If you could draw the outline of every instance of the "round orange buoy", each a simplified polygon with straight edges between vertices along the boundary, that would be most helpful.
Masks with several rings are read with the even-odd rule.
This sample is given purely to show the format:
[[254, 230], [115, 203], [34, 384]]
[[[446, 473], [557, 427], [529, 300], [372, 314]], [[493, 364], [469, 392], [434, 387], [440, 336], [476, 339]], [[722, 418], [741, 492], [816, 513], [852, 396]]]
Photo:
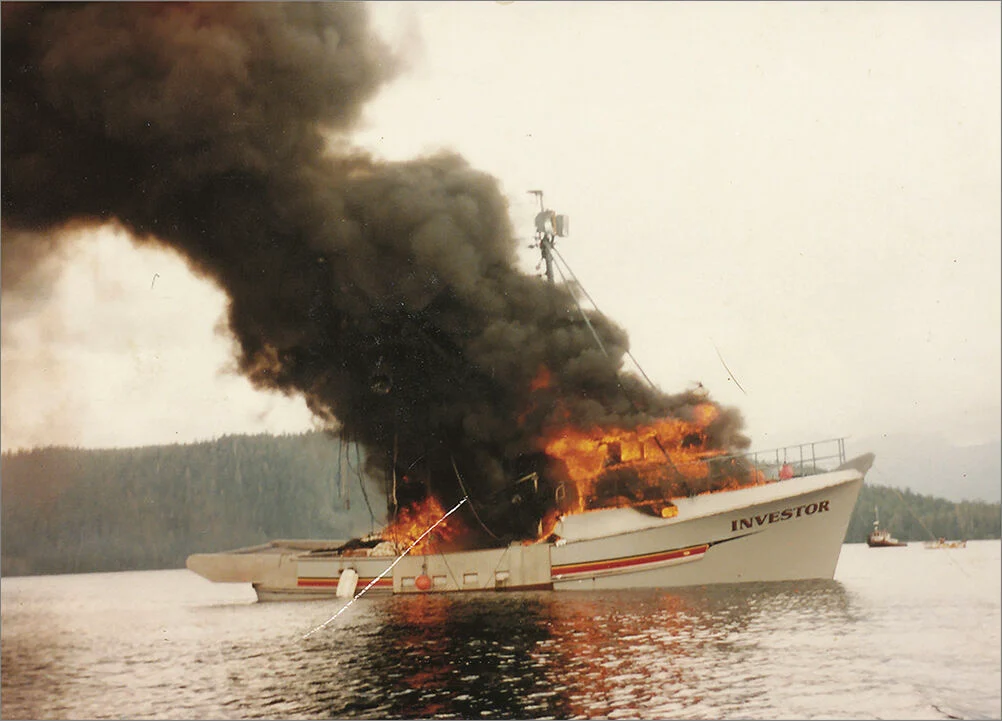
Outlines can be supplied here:
[[432, 581], [430, 577], [424, 574], [416, 576], [415, 583], [416, 588], [422, 591], [428, 591], [432, 586]]

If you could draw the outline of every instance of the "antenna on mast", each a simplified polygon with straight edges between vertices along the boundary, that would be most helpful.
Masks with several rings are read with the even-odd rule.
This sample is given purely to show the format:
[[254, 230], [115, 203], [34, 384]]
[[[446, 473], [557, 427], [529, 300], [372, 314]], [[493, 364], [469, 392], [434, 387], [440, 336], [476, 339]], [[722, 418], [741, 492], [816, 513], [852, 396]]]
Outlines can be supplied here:
[[543, 198], [543, 190], [529, 190], [528, 193], [537, 196], [539, 203], [540, 207], [540, 211], [544, 211]]
[[553, 211], [545, 208], [543, 200], [543, 191], [539, 189], [526, 191], [538, 198], [540, 210], [535, 219], [536, 231], [535, 235], [536, 243], [533, 247], [539, 247], [545, 267], [546, 278], [550, 283], [554, 283], [553, 264], [553, 251], [556, 237], [566, 237], [569, 232], [569, 221], [567, 215], [558, 215]]

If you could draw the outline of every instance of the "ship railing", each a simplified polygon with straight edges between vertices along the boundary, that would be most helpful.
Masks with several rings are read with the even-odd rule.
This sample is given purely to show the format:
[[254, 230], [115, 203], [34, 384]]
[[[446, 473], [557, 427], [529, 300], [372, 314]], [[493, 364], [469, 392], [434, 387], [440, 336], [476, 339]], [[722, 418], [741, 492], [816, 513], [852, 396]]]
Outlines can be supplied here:
[[707, 465], [711, 475], [718, 474], [728, 476], [748, 474], [753, 477], [749, 480], [775, 481], [833, 471], [846, 462], [845, 438], [833, 438], [824, 440], [764, 450], [710, 457], [703, 460]]

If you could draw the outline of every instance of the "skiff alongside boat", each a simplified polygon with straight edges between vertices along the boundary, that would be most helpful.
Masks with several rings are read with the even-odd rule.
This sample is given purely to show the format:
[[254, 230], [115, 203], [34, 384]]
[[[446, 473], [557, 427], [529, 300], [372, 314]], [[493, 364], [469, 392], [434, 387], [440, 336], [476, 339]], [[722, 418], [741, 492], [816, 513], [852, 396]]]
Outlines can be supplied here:
[[966, 540], [947, 540], [941, 537], [933, 541], [927, 542], [923, 545], [927, 549], [933, 550], [940, 549], [955, 549], [966, 548]]

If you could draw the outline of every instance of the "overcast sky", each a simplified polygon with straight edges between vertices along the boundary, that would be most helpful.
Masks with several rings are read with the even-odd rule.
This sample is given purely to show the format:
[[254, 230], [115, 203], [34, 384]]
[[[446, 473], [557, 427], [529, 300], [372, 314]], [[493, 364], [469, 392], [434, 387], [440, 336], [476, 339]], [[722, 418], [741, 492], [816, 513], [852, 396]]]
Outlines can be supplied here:
[[[403, 159], [449, 147], [498, 178], [509, 197], [516, 228], [524, 232], [523, 268], [534, 273], [539, 257], [528, 247], [536, 201], [526, 190], [543, 188], [547, 206], [571, 217], [571, 233], [557, 248], [600, 308], [629, 332], [633, 353], [651, 379], [671, 393], [701, 381], [718, 402], [742, 409], [755, 449], [845, 435], [860, 441], [885, 434], [933, 433], [960, 445], [1000, 439], [1002, 356], [1002, 171], [999, 3], [372, 3], [374, 20], [390, 42], [408, 50], [410, 70], [376, 96], [354, 141], [386, 159]], [[231, 368], [222, 292], [191, 275], [178, 257], [106, 231], [83, 233], [68, 249], [57, 281], [17, 324], [4, 323], [2, 369], [2, 448], [55, 444], [108, 447], [209, 439], [228, 433], [301, 431], [312, 425], [302, 400], [254, 392]]]

